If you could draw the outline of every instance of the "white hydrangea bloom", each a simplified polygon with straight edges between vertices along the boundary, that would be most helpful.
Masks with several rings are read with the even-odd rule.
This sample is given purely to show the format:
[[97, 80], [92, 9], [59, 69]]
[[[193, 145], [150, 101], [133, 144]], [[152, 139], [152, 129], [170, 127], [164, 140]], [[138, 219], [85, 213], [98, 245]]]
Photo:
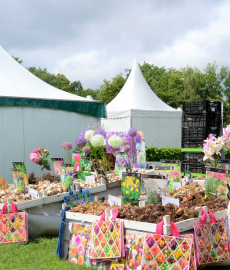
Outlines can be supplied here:
[[104, 142], [104, 137], [102, 135], [98, 134], [96, 135], [91, 137], [91, 144], [95, 147], [99, 147], [103, 146]]
[[116, 149], [120, 148], [122, 141], [123, 141], [122, 138], [118, 137], [120, 136], [113, 135], [109, 138], [108, 143], [111, 147], [112, 145], [112, 148]]
[[146, 161], [144, 152], [139, 152], [137, 156], [137, 162], [142, 164], [143, 163], [147, 162]]
[[89, 130], [85, 132], [85, 138], [87, 141], [91, 141], [92, 136], [93, 136], [95, 131], [93, 130]]

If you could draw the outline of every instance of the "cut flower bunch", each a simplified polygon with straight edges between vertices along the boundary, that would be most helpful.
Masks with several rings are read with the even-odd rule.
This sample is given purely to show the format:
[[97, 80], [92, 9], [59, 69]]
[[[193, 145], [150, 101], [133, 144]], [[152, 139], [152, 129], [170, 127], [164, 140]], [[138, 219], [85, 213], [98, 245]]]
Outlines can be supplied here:
[[50, 171], [51, 170], [48, 156], [49, 156], [50, 153], [49, 152], [47, 149], [37, 148], [37, 150], [34, 150], [33, 153], [30, 154], [30, 157], [31, 161], [41, 166], [41, 170], [45, 169]]
[[208, 165], [211, 167], [217, 167], [218, 159], [221, 159], [221, 151], [230, 149], [230, 125], [227, 125], [226, 128], [225, 128], [222, 136], [217, 138], [214, 135], [210, 134], [208, 138], [204, 141], [203, 148], [204, 156], [203, 160], [206, 161], [206, 165]]

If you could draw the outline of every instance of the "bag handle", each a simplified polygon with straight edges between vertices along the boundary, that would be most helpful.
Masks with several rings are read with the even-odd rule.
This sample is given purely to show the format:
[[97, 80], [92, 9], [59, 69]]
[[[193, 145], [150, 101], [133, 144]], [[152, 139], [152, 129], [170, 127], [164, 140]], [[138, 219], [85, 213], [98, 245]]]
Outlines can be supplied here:
[[[18, 212], [17, 205], [16, 204], [12, 202], [12, 213], [17, 213]], [[6, 203], [2, 208], [0, 215], [1, 214], [6, 214], [8, 205], [8, 203]]]
[[[111, 221], [115, 221], [117, 217], [119, 212], [117, 208], [113, 208], [113, 217], [112, 215]], [[104, 211], [100, 219], [100, 221], [105, 221], [105, 211]]]
[[[200, 224], [204, 224], [203, 225], [207, 223], [207, 215], [206, 211], [202, 208], [202, 214], [200, 220]], [[209, 216], [210, 214], [210, 219], [211, 223], [216, 223], [216, 219], [213, 213], [214, 212], [208, 211]]]
[[[172, 234], [172, 236], [179, 237], [179, 231], [175, 223], [171, 220], [170, 223], [171, 230]], [[156, 230], [156, 234], [162, 235], [163, 233], [163, 228], [164, 222], [163, 220], [161, 221], [157, 224]]]
[[214, 212], [208, 211], [209, 216], [210, 214], [210, 219], [211, 223], [216, 223], [216, 219], [213, 213]]

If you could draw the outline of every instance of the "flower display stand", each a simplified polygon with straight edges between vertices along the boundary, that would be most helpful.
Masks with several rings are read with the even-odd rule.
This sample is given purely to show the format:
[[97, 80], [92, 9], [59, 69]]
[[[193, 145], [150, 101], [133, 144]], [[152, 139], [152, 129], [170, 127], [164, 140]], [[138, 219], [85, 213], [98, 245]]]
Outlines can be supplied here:
[[[92, 224], [92, 221], [99, 220], [100, 216], [89, 215], [71, 212], [66, 212], [66, 225], [64, 231], [64, 258], [67, 259], [68, 250], [72, 225], [74, 223], [79, 223], [83, 225], [88, 225]], [[124, 220], [124, 227], [126, 232], [131, 232], [140, 234], [151, 233], [155, 233], [157, 224], [143, 222], [139, 222], [130, 220]], [[178, 222], [176, 224], [181, 235], [182, 234], [189, 234], [193, 233], [193, 226], [195, 223], [200, 221], [200, 217], [202, 212], [202, 207], [196, 207], [199, 212], [199, 217], [186, 220]], [[163, 217], [164, 223], [163, 230], [165, 235], [171, 235], [170, 218], [171, 216], [167, 215]], [[216, 219], [222, 217], [226, 220], [227, 224], [227, 230], [229, 236], [229, 225], [228, 227], [229, 210], [227, 209], [214, 213]], [[225, 261], [224, 265], [230, 265], [230, 259], [229, 261]], [[210, 217], [207, 213], [207, 222], [210, 222]], [[208, 214], [208, 208], [205, 206], [203, 208]]]

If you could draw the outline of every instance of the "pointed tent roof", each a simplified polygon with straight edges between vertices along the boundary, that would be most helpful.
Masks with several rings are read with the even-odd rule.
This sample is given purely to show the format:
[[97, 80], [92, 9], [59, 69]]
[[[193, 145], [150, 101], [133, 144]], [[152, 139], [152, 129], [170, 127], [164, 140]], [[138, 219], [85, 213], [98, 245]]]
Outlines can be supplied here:
[[125, 84], [119, 93], [106, 107], [107, 111], [107, 118], [127, 117], [132, 115], [132, 111], [137, 114], [145, 111], [153, 111], [176, 112], [176, 110], [169, 106], [160, 99], [156, 95], [149, 86], [144, 77], [142, 73], [138, 64], [137, 60], [135, 59], [131, 72]]
[[99, 117], [105, 117], [105, 108], [104, 103], [102, 103], [75, 95], [56, 88], [41, 80], [26, 69], [16, 61], [0, 46], [0, 106], [21, 106], [38, 107], [58, 109], [75, 112], [83, 113]]

